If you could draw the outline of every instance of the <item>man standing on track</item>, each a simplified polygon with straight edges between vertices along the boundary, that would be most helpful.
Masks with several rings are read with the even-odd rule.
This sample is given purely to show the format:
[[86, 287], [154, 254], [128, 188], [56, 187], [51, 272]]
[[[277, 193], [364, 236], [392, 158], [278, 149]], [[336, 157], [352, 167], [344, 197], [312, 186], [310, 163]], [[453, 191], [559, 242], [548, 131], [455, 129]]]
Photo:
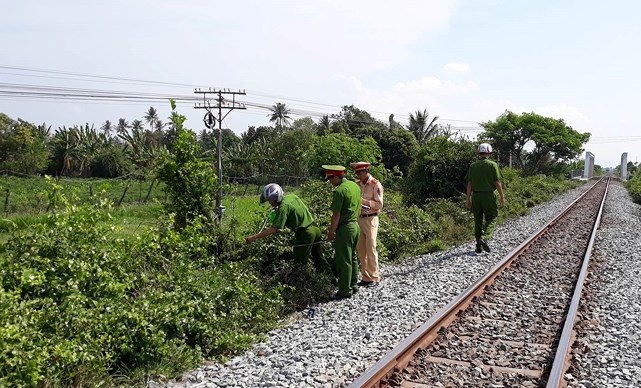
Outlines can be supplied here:
[[383, 205], [383, 188], [381, 183], [369, 173], [370, 163], [366, 162], [357, 162], [350, 164], [359, 179], [356, 183], [360, 186], [362, 204], [358, 221], [360, 232], [357, 245], [358, 257], [360, 262], [361, 276], [361, 280], [357, 285], [368, 287], [377, 285], [380, 280], [377, 247], [377, 235], [379, 224], [379, 214]]
[[357, 221], [361, 205], [360, 189], [356, 183], [344, 178], [345, 167], [333, 165], [323, 165], [325, 177], [334, 187], [332, 202], [330, 208], [332, 212], [331, 220], [327, 236], [328, 241], [334, 241], [335, 257], [335, 264], [338, 275], [338, 291], [332, 299], [337, 300], [349, 298], [358, 291], [358, 261], [356, 253], [359, 228]]
[[498, 167], [497, 163], [489, 159], [492, 152], [491, 144], [483, 143], [478, 146], [478, 154], [480, 159], [471, 164], [466, 176], [467, 183], [466, 204], [467, 208], [472, 210], [474, 217], [474, 230], [476, 241], [475, 253], [480, 253], [483, 251], [490, 252], [490, 248], [487, 242], [491, 237], [494, 231], [498, 214], [497, 199], [494, 190], [498, 191], [501, 206], [504, 206], [505, 200], [501, 181], [502, 175]]

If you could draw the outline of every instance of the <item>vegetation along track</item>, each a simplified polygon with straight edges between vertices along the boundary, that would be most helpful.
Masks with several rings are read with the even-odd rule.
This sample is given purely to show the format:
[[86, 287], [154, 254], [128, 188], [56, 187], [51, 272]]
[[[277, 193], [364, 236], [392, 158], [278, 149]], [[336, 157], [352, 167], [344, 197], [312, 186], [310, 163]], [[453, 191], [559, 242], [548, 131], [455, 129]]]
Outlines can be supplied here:
[[481, 279], [457, 297], [355, 381], [352, 387], [466, 387], [487, 386], [554, 387], [563, 385], [562, 377], [566, 367], [574, 321], [592, 245], [609, 181], [601, 179], [553, 220], [506, 256]]

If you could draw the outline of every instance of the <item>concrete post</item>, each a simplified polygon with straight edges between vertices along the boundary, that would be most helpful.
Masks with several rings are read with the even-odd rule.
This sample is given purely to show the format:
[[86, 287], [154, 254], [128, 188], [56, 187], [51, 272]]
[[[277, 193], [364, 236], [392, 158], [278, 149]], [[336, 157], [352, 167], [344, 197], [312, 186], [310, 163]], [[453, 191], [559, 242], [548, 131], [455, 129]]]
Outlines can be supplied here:
[[626, 181], [628, 176], [627, 169], [627, 162], [628, 164], [627, 157], [627, 152], [624, 152], [621, 157], [620, 174], [622, 181]]
[[583, 176], [585, 179], [589, 179], [593, 176], [594, 172], [594, 154], [586, 150], [584, 168], [584, 172]]

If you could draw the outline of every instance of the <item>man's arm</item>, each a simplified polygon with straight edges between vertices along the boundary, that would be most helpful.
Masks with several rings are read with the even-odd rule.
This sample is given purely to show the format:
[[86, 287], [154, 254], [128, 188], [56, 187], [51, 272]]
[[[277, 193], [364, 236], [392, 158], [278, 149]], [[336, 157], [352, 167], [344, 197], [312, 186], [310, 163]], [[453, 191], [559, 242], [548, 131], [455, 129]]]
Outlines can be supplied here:
[[279, 232], [279, 229], [278, 229], [274, 227], [269, 227], [271, 228], [267, 228], [262, 231], [258, 233], [248, 237], [245, 239], [248, 244], [252, 243], [258, 239], [263, 238], [268, 236]]
[[505, 205], [505, 199], [503, 190], [502, 186], [502, 182], [499, 180], [498, 179], [495, 183], [495, 186], [500, 196], [500, 205], [503, 206]]
[[466, 206], [468, 209], [471, 208], [471, 200], [472, 186], [470, 182], [467, 183], [466, 198]]
[[334, 212], [333, 214], [332, 212], [331, 220], [329, 228], [327, 235], [327, 240], [332, 242], [335, 238], [336, 229], [337, 229], [340, 218], [340, 212]]

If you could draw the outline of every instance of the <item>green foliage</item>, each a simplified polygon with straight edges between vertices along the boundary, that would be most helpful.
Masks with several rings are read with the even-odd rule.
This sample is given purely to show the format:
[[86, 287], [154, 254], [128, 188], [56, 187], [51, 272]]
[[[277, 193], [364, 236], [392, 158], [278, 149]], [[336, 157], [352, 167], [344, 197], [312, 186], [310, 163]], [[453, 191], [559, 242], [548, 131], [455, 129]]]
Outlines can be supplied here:
[[[115, 375], [146, 376], [153, 374], [173, 375], [197, 365], [202, 356], [217, 357], [243, 349], [276, 324], [282, 304], [279, 287], [263, 288], [250, 262], [219, 264], [202, 246], [206, 235], [197, 219], [178, 232], [169, 219], [162, 223], [166, 227], [152, 229], [130, 242], [114, 238], [114, 229], [104, 222], [110, 218], [108, 201], [102, 201], [95, 205], [73, 206], [68, 204], [59, 212], [49, 215], [46, 222], [12, 234], [0, 259], [0, 386], [92, 386], [113, 384]], [[60, 195], [59, 202], [66, 205], [67, 199]], [[135, 385], [131, 380], [124, 385]]]
[[465, 176], [470, 165], [476, 158], [475, 144], [463, 139], [451, 139], [445, 136], [438, 136], [430, 140], [420, 148], [415, 162], [412, 166], [403, 186], [402, 191], [406, 202], [411, 204], [422, 205], [432, 198], [447, 198], [456, 197], [465, 192], [466, 188]]
[[503, 220], [521, 216], [528, 214], [531, 208], [538, 204], [545, 202], [562, 193], [580, 184], [579, 182], [567, 180], [561, 177], [540, 175], [526, 177], [522, 176], [522, 171], [515, 169], [503, 168], [502, 172], [504, 179], [503, 183], [506, 200], [506, 205], [499, 213], [499, 220]]
[[[590, 133], [580, 133], [574, 130], [561, 119], [555, 119], [541, 116], [534, 113], [524, 113], [520, 115], [507, 111], [492, 122], [481, 123], [485, 130], [479, 137], [492, 143], [494, 147], [494, 152], [502, 165], [508, 165], [511, 156], [513, 160], [513, 165], [524, 170], [526, 174], [531, 175], [542, 173], [563, 173], [563, 167], [557, 165], [575, 159], [582, 151], [582, 147], [590, 138]], [[531, 144], [535, 146], [530, 152], [524, 148]]]
[[0, 171], [7, 170], [14, 173], [27, 174], [35, 174], [40, 172], [46, 167], [49, 153], [46, 142], [49, 129], [44, 126], [38, 127], [21, 119], [13, 120], [4, 114], [0, 113]]
[[436, 226], [432, 217], [422, 209], [414, 205], [407, 207], [402, 204], [401, 196], [387, 192], [385, 200], [385, 204], [380, 218], [378, 238], [379, 256], [389, 261], [398, 262], [405, 258], [418, 254], [426, 253], [435, 250], [439, 246], [435, 230]]
[[375, 165], [381, 161], [381, 151], [375, 140], [369, 137], [362, 139], [359, 143], [349, 136], [342, 134], [330, 134], [325, 136], [317, 137], [313, 146], [307, 156], [307, 166], [311, 175], [321, 176], [322, 168], [322, 164], [332, 164], [341, 165], [349, 168], [349, 163], [359, 161], [367, 161]]
[[641, 204], [641, 169], [636, 169], [634, 173], [632, 174], [630, 179], [626, 185], [629, 193], [634, 202]]
[[462, 243], [473, 238], [473, 214], [465, 207], [464, 198], [466, 198], [462, 195], [456, 198], [431, 200], [425, 207], [426, 212], [433, 218], [437, 236], [439, 240], [441, 248]]
[[270, 168], [273, 173], [278, 175], [299, 177], [304, 176], [309, 176], [310, 172], [306, 163], [306, 158], [314, 145], [316, 136], [310, 129], [294, 129], [286, 132], [281, 136], [279, 141], [273, 144], [273, 157], [275, 162]]
[[[419, 144], [415, 137], [408, 131], [401, 128], [396, 128], [389, 131], [384, 131], [378, 141], [382, 154], [382, 161], [386, 168], [391, 169], [397, 168], [404, 177], [409, 173], [409, 169], [414, 160], [419, 148]], [[388, 187], [389, 185], [387, 182], [385, 182]]]
[[[60, 193], [68, 197], [77, 197], [76, 204], [89, 204], [95, 202], [95, 196], [99, 193], [117, 204], [122, 198], [122, 204], [136, 204], [157, 201], [164, 202], [165, 194], [165, 187], [163, 183], [141, 180], [124, 180], [76, 179], [65, 178], [56, 180]], [[18, 215], [20, 217], [27, 215], [42, 214], [53, 209], [54, 204], [48, 196], [51, 192], [47, 178], [37, 177], [24, 178], [8, 176], [0, 176], [0, 212], [6, 216]]]
[[115, 178], [127, 175], [134, 170], [134, 166], [123, 149], [118, 147], [102, 148], [93, 158], [90, 163], [91, 176], [98, 178]]
[[169, 201], [166, 206], [168, 212], [175, 214], [176, 228], [184, 228], [189, 221], [198, 217], [204, 217], [208, 222], [212, 222], [217, 215], [213, 197], [215, 192], [217, 180], [211, 167], [208, 163], [200, 159], [201, 153], [195, 134], [183, 127], [185, 117], [172, 111], [171, 119], [177, 133], [176, 143], [173, 152], [165, 154], [161, 159], [157, 171], [158, 178], [166, 184], [169, 196]]

